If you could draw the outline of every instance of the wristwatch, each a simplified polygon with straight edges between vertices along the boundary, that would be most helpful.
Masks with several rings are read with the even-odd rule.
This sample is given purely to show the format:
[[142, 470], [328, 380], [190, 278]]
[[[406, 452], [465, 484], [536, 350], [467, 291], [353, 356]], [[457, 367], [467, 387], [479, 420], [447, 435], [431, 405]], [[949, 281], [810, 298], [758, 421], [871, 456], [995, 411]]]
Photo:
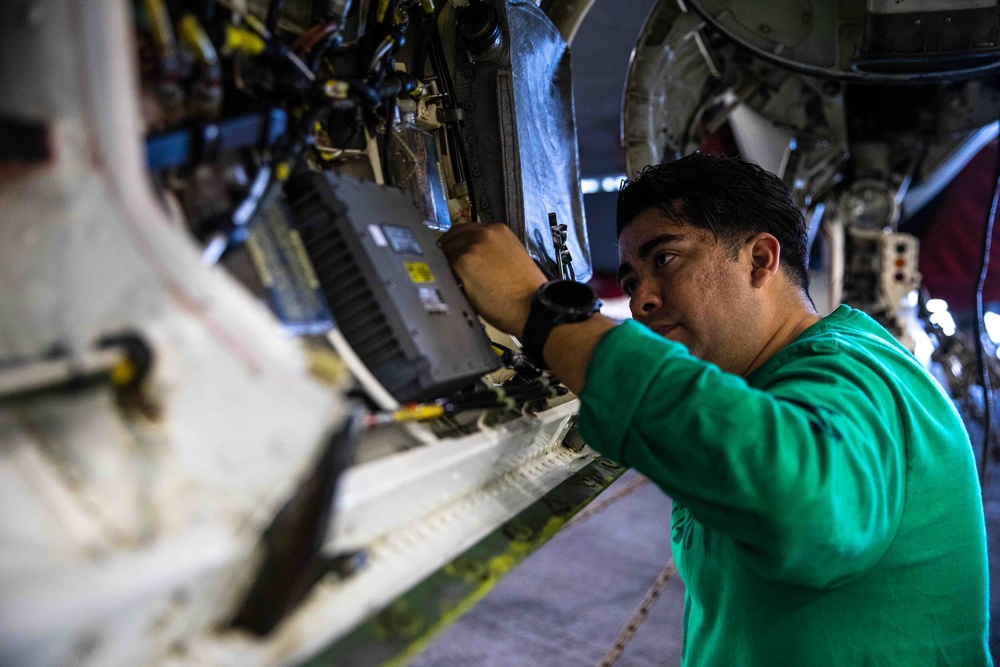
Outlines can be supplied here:
[[541, 368], [547, 368], [542, 355], [544, 346], [552, 330], [558, 325], [585, 321], [599, 311], [602, 305], [593, 289], [588, 285], [570, 280], [558, 279], [549, 281], [540, 287], [533, 298], [521, 341], [525, 354]]

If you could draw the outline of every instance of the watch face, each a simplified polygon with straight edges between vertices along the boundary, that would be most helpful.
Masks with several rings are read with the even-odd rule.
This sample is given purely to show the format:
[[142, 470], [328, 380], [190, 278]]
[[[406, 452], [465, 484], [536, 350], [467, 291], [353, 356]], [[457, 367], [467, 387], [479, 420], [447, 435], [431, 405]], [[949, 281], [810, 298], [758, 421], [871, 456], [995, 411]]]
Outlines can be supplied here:
[[587, 316], [593, 313], [597, 302], [595, 292], [587, 285], [578, 282], [567, 280], [554, 280], [543, 286], [539, 293], [540, 299], [548, 305], [557, 309]]

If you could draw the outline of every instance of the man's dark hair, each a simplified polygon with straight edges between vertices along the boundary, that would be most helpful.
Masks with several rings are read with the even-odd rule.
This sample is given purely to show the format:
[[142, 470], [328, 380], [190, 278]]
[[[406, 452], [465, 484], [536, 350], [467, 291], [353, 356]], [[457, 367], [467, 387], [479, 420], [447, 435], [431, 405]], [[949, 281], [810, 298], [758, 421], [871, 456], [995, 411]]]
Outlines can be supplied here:
[[751, 162], [738, 158], [695, 153], [672, 162], [645, 167], [634, 179], [624, 182], [618, 194], [617, 209], [617, 237], [638, 215], [654, 207], [671, 220], [708, 230], [736, 256], [743, 244], [757, 234], [767, 232], [778, 239], [781, 250], [781, 265], [793, 281], [808, 293], [808, 274], [807, 229], [801, 212], [792, 199], [789, 190], [779, 178]]

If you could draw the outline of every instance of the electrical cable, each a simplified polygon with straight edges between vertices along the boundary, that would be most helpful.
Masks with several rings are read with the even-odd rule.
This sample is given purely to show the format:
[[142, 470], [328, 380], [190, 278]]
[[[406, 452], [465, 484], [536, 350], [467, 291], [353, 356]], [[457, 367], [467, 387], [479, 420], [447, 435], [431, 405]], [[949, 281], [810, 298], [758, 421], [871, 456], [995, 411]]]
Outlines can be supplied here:
[[[382, 61], [391, 51], [396, 42], [389, 34], [375, 50], [370, 60], [367, 71], [369, 76], [376, 72], [379, 65]], [[386, 73], [382, 70], [383, 75]]]
[[348, 92], [362, 101], [367, 108], [372, 109], [378, 108], [382, 103], [382, 99], [377, 89], [363, 80], [352, 78], [338, 78], [338, 80], [345, 82], [348, 86]]
[[427, 47], [427, 42], [431, 25], [431, 21], [436, 21], [437, 14], [436, 11], [433, 15], [421, 17], [410, 61], [409, 72], [418, 78], [422, 78], [426, 61]]
[[505, 367], [515, 370], [520, 375], [530, 380], [540, 377], [543, 373], [541, 369], [525, 355], [521, 352], [517, 352], [503, 345], [491, 341], [493, 346], [500, 351], [501, 360]]
[[477, 410], [495, 410], [499, 409], [517, 411], [530, 407], [532, 403], [564, 395], [569, 392], [564, 386], [556, 385], [548, 378], [541, 378], [522, 385], [508, 386], [497, 386], [488, 391], [479, 391], [468, 395], [439, 400], [431, 403], [399, 405], [368, 415], [365, 420], [366, 426], [371, 427], [442, 418], [462, 412]]
[[304, 55], [310, 51], [319, 43], [328, 38], [331, 34], [335, 32], [338, 26], [336, 22], [331, 22], [324, 24], [319, 24], [312, 26], [304, 31], [293, 40], [290, 46], [291, 50], [300, 55]]
[[433, 13], [429, 15], [422, 15], [417, 37], [414, 41], [410, 66], [410, 74], [421, 80], [424, 75], [429, 41], [433, 32], [437, 27], [440, 15], [447, 3], [447, 0], [440, 0]]
[[263, 164], [255, 177], [248, 194], [238, 207], [234, 210], [227, 229], [214, 234], [207, 244], [202, 256], [203, 264], [214, 265], [232, 248], [244, 242], [249, 235], [254, 223], [278, 194], [308, 145], [312, 144], [312, 129], [330, 109], [324, 106], [319, 106], [304, 114], [300, 122], [291, 128], [282, 146], [277, 149], [272, 162]]
[[[475, 188], [470, 176], [469, 160], [463, 139], [460, 121], [446, 122], [446, 136], [449, 145], [453, 148], [452, 156], [453, 171], [457, 179], [466, 182], [470, 207], [470, 218], [474, 223], [478, 218], [478, 213]], [[438, 78], [439, 89], [443, 97], [447, 98], [452, 109], [458, 108], [454, 85], [446, 60], [437, 23], [432, 26], [430, 55], [432, 66]]]
[[336, 54], [350, 53], [358, 48], [357, 42], [346, 45], [342, 44], [343, 36], [339, 30], [336, 30], [329, 34], [312, 50], [312, 54], [308, 63], [311, 70], [318, 75], [319, 71], [324, 59], [332, 50]]
[[275, 32], [283, 3], [283, 0], [270, 0], [268, 7], [265, 24], [268, 31], [272, 34]]
[[391, 186], [395, 186], [395, 179], [392, 171], [389, 152], [390, 145], [393, 140], [393, 130], [397, 105], [396, 98], [389, 98], [386, 103], [386, 111], [385, 128], [381, 151], [381, 158], [383, 166], [383, 179], [386, 185]]

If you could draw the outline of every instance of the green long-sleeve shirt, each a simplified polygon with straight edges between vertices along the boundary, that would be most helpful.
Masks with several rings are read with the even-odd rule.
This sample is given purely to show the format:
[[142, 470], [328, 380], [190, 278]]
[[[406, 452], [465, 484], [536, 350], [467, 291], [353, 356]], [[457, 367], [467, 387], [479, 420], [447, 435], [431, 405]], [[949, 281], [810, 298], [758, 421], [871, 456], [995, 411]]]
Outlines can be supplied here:
[[626, 322], [603, 337], [589, 365], [581, 400], [580, 432], [595, 449], [642, 472], [673, 497], [672, 538], [675, 562], [686, 585], [684, 666], [854, 666], [989, 665], [987, 559], [981, 497], [968, 435], [950, 400], [914, 358], [883, 329], [861, 312], [843, 306], [816, 324], [745, 379], [721, 371], [636, 323]]

